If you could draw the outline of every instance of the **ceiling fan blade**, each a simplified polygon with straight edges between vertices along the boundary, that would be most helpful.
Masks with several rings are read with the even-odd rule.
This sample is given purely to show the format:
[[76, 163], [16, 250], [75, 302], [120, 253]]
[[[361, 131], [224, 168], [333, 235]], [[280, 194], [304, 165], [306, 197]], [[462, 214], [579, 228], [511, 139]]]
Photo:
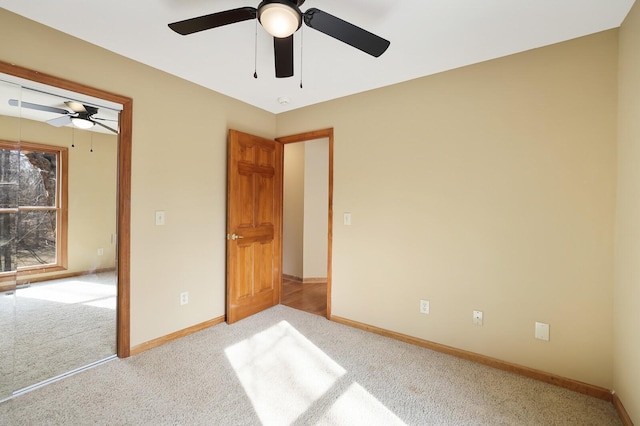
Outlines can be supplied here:
[[83, 104], [79, 102], [73, 101], [65, 101], [65, 104], [73, 111], [77, 113], [85, 113], [88, 111], [87, 110]]
[[107, 129], [116, 134], [118, 134], [118, 131], [104, 124], [97, 121], [94, 121], [93, 119], [89, 120], [100, 126]]
[[294, 44], [293, 35], [285, 38], [278, 38], [274, 37], [274, 45], [275, 67], [276, 78], [284, 78], [293, 76], [294, 70], [293, 58], [294, 54], [293, 50]]
[[[60, 114], [68, 114], [70, 113], [66, 110], [59, 108], [42, 105], [25, 102], [21, 102], [22, 107], [31, 109]], [[12, 106], [20, 106], [20, 102], [16, 99], [9, 99], [8, 103]]]
[[61, 127], [67, 125], [71, 123], [71, 116], [69, 115], [66, 115], [52, 119], [46, 121], [47, 123], [56, 127]]
[[321, 32], [345, 43], [377, 58], [384, 53], [390, 45], [389, 41], [341, 19], [315, 8], [310, 8], [304, 14], [304, 20], [306, 25]]
[[250, 7], [244, 7], [233, 9], [176, 22], [169, 24], [169, 27], [174, 31], [182, 35], [186, 35], [226, 25], [256, 18], [257, 9]]

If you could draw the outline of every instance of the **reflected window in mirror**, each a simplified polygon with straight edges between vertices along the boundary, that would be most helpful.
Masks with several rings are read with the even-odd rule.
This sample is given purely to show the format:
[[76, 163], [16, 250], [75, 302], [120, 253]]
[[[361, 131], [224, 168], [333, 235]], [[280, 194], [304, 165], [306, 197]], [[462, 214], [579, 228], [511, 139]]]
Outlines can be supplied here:
[[16, 226], [15, 240], [12, 244], [15, 250], [15, 258], [13, 268], [21, 275], [29, 275], [66, 269], [67, 263], [67, 173], [67, 165], [68, 157], [67, 148], [33, 143], [21, 142], [18, 148], [15, 142], [0, 141], [0, 150], [1, 156], [17, 161], [17, 167], [11, 167], [18, 176], [11, 176], [10, 180], [19, 184], [15, 186], [8, 186], [0, 190], [0, 198], [13, 198], [13, 205], [2, 214], [7, 215], [7, 222]]
[[16, 251], [16, 240], [17, 224], [19, 153], [17, 149], [17, 144], [4, 143], [4, 147], [0, 144], [0, 275], [16, 270], [17, 266]]

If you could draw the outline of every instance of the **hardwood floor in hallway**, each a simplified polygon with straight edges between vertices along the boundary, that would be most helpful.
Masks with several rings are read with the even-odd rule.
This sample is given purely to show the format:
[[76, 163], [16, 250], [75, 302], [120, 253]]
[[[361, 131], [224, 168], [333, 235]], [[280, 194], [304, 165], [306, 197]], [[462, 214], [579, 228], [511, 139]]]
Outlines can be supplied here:
[[308, 283], [304, 284], [299, 282], [283, 279], [282, 304], [290, 307], [326, 317], [327, 311], [327, 283]]

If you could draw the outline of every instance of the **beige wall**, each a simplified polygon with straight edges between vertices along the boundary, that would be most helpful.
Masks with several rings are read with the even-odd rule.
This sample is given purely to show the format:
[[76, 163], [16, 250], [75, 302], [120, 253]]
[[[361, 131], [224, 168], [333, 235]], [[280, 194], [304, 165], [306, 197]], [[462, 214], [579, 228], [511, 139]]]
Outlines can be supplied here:
[[284, 145], [283, 208], [283, 274], [298, 278], [303, 278], [304, 216], [305, 152], [305, 143], [293, 143]]
[[[67, 148], [69, 157], [68, 176], [69, 203], [68, 218], [68, 263], [66, 272], [83, 272], [115, 267], [115, 246], [112, 242], [111, 235], [116, 233], [117, 144], [115, 135], [84, 131], [67, 127], [56, 128], [50, 125], [39, 122], [11, 117], [4, 116], [0, 118], [0, 139], [39, 143]], [[104, 255], [98, 256], [98, 248], [103, 248]], [[94, 152], [90, 152], [92, 140]], [[75, 142], [76, 148], [71, 146]], [[53, 273], [43, 275], [57, 275]]]
[[304, 211], [304, 266], [303, 279], [309, 279], [327, 278], [328, 225], [328, 169], [329, 165], [328, 156], [328, 138], [304, 141], [305, 148]]
[[[69, 148], [69, 269], [84, 271], [114, 267], [116, 252], [115, 235], [117, 231], [117, 139], [116, 135], [70, 129], [76, 134], [73, 140], [76, 148]], [[101, 257], [97, 253], [101, 247], [104, 253]]]
[[285, 145], [284, 165], [283, 248], [283, 273], [303, 280], [327, 278], [328, 224], [327, 218], [328, 210], [328, 138]]
[[[225, 303], [226, 142], [228, 129], [232, 128], [266, 137], [273, 137], [275, 133], [275, 117], [271, 114], [130, 60], [0, 9], [0, 59], [133, 98], [132, 206], [131, 211], [131, 342], [133, 346], [224, 315]], [[166, 210], [166, 225], [159, 227], [154, 225], [154, 210]], [[179, 306], [179, 293], [189, 291], [189, 305]]]
[[614, 307], [614, 387], [635, 424], [640, 424], [640, 339], [639, 335], [640, 317], [640, 126], [640, 6], [637, 2], [624, 22], [620, 30], [619, 59], [619, 99], [618, 144], [618, 180], [616, 228], [616, 247]]
[[[278, 136], [334, 126], [334, 205], [332, 314], [609, 388], [612, 384], [613, 278], [612, 255], [616, 167], [617, 34], [615, 30], [277, 115]], [[552, 328], [550, 343], [534, 339], [534, 321], [548, 322]], [[472, 325], [472, 310], [484, 310], [484, 327]], [[431, 315], [419, 314], [419, 298], [431, 301]], [[352, 227], [342, 225], [342, 212], [352, 212]]]

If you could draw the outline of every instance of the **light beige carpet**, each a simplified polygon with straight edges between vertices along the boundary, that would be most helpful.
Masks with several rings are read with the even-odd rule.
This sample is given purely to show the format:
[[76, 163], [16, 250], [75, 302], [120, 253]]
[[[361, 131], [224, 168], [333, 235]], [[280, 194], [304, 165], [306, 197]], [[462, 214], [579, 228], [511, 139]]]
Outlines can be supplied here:
[[232, 325], [222, 324], [126, 359], [118, 359], [17, 397], [0, 405], [0, 424], [24, 425], [387, 425], [619, 425], [619, 419], [610, 403], [543, 383], [334, 323], [321, 317], [282, 306], [278, 306]]
[[18, 390], [106, 358], [116, 353], [116, 287], [114, 274], [109, 272], [55, 280], [34, 284], [11, 293], [0, 294], [0, 391], [0, 399]]

